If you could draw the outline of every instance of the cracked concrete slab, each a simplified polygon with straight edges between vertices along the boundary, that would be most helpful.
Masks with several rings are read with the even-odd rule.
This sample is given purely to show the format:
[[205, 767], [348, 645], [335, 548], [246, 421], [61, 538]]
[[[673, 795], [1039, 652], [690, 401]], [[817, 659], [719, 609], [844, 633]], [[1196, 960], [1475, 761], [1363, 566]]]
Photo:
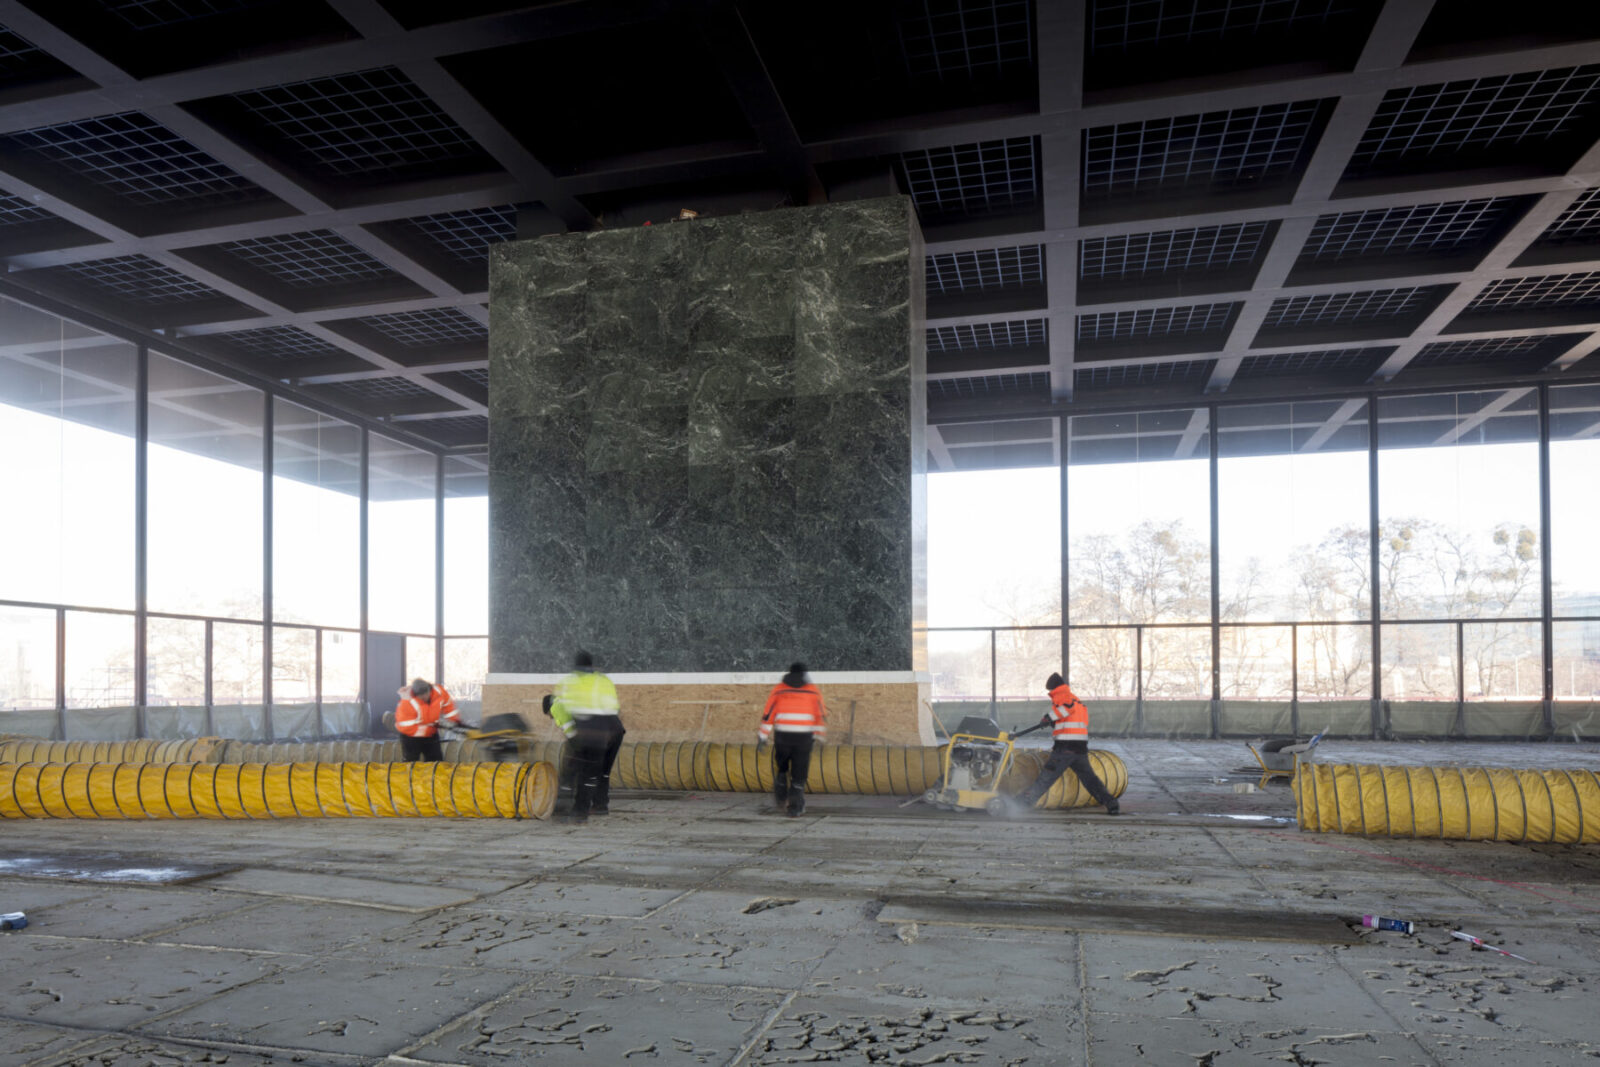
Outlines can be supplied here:
[[1089, 1062], [1098, 1065], [1138, 1064], [1142, 1067], [1240, 1067], [1287, 1063], [1301, 1067], [1374, 1067], [1436, 1067], [1436, 1061], [1425, 1047], [1408, 1034], [1391, 1030], [1332, 1029], [1301, 1025], [1250, 1024], [1195, 1018], [1156, 1018], [1097, 1013], [1091, 1019], [1089, 1041]]
[[189, 920], [224, 914], [245, 906], [249, 901], [197, 888], [181, 887], [149, 888], [120, 887], [115, 889], [96, 887], [88, 894], [70, 893], [55, 901], [43, 900], [34, 907], [7, 910], [26, 910], [29, 920], [28, 932], [34, 936], [43, 934], [82, 938], [136, 939]]
[[488, 970], [468, 972], [420, 965], [373, 965], [352, 960], [314, 960], [239, 988], [139, 1029], [154, 1035], [368, 1057], [385, 1055], [506, 992], [520, 981], [516, 976]]
[[37, 1062], [48, 1057], [56, 1057], [95, 1041], [100, 1037], [98, 1033], [0, 1018], [0, 1063], [16, 1064]]
[[257, 900], [247, 897], [223, 897], [237, 908], [216, 918], [184, 923], [146, 935], [146, 940], [161, 943], [249, 949], [292, 955], [338, 954], [345, 945], [362, 943], [415, 920], [414, 914], [327, 903], [309, 909], [302, 901]]
[[573, 883], [549, 881], [522, 886], [484, 898], [478, 904], [486, 910], [598, 917], [633, 918], [645, 916], [683, 895], [687, 890], [674, 888], [658, 889], [590, 883]]
[[552, 968], [585, 948], [608, 930], [611, 920], [569, 916], [547, 916], [501, 912], [452, 910], [411, 920], [406, 926], [390, 930], [377, 937], [353, 943], [340, 953], [351, 958], [379, 960], [399, 965], [411, 962], [460, 968], [483, 967], [520, 971]]
[[822, 1061], [858, 1064], [901, 1064], [970, 1063], [1041, 1067], [1084, 1063], [1081, 1024], [1067, 1008], [1044, 1005], [1010, 1007], [980, 1006], [942, 1000], [910, 1004], [858, 997], [800, 995], [794, 998], [750, 1050], [747, 1063], [761, 1067]]
[[410, 911], [422, 911], [467, 903], [477, 898], [477, 893], [412, 883], [263, 868], [250, 868], [215, 878], [210, 884], [217, 889], [232, 892]]
[[654, 922], [616, 922], [609, 931], [566, 961], [565, 969], [571, 973], [612, 977], [657, 978], [672, 981], [763, 986], [788, 989], [798, 988], [836, 943], [836, 937], [772, 925], [764, 929], [743, 925], [736, 928], [690, 921]]
[[[1068, 934], [1030, 934], [1021, 938], [1013, 932], [987, 931], [953, 934], [947, 930], [911, 931], [884, 926], [871, 935], [840, 941], [813, 972], [806, 986], [808, 993], [825, 988], [836, 994], [858, 994], [917, 1002], [933, 997], [986, 1007], [1013, 1005], [1077, 1005], [1078, 938]], [[973, 960], [995, 961], [991, 966], [974, 967]], [[996, 970], [1003, 970], [1004, 982], [998, 982]], [[1063, 976], [1073, 977], [1070, 985], [1063, 982]]]
[[1180, 943], [1162, 937], [1085, 937], [1083, 949], [1087, 1000], [1095, 1011], [1174, 1018], [1187, 1016], [1225, 1022], [1253, 1022], [1285, 1028], [1310, 1025], [1356, 1030], [1400, 1030], [1406, 1027], [1389, 1017], [1359, 983], [1336, 964], [1329, 948], [1321, 945]]
[[731, 1062], [741, 1049], [757, 1038], [787, 995], [781, 991], [729, 986], [692, 986], [672, 982], [589, 977], [564, 977], [541, 982], [520, 989], [405, 1052], [408, 1059], [456, 1064], [499, 1065], [545, 1059], [557, 1062], [623, 1065], [639, 1063], [680, 1064], [722, 1064]]
[[5, 1014], [13, 1019], [93, 1026], [100, 1029], [118, 1029], [136, 1026], [145, 1020], [211, 998], [227, 990], [279, 972], [283, 966], [271, 957], [245, 954], [132, 943], [109, 942], [102, 946], [80, 947], [76, 951], [0, 971], [0, 1003], [6, 1004]]
[[[179, 1065], [227, 1065], [231, 1067], [266, 1067], [285, 1063], [281, 1055], [272, 1051], [255, 1052], [232, 1047], [215, 1048], [196, 1045], [187, 1046], [132, 1036], [119, 1035], [97, 1038], [66, 1053], [29, 1061], [30, 1067], [175, 1067]], [[358, 1060], [340, 1057], [323, 1060], [327, 1067], [335, 1067], [347, 1063], [354, 1067]]]

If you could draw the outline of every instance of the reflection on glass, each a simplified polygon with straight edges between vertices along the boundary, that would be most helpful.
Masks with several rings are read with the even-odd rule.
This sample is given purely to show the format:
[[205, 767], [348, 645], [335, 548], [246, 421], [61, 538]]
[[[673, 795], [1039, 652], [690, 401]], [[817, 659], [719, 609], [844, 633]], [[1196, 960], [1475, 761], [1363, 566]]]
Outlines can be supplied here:
[[322, 634], [322, 658], [321, 701], [325, 704], [358, 702], [360, 697], [361, 645], [359, 633], [336, 630], [324, 630]]
[[435, 632], [435, 543], [438, 458], [434, 455], [376, 435], [369, 436], [369, 625], [373, 630], [431, 634]]
[[437, 673], [436, 644], [432, 637], [409, 635], [404, 638], [407, 681], [418, 677], [430, 681], [435, 680]]
[[1554, 695], [1557, 700], [1592, 701], [1600, 700], [1600, 619], [1580, 622], [1558, 622], [1554, 624], [1553, 660], [1554, 667]]
[[455, 699], [467, 701], [481, 700], [483, 687], [488, 671], [488, 640], [484, 638], [447, 638], [445, 642], [445, 658], [442, 682]]
[[220, 623], [213, 624], [212, 662], [213, 666], [213, 705], [253, 705], [262, 703], [263, 629], [260, 625]]
[[1540, 624], [1536, 622], [1512, 622], [1508, 623], [1466, 623], [1462, 625], [1464, 686], [1466, 700], [1541, 700], [1543, 692]]
[[[0, 457], [0, 498], [24, 508], [27, 520], [0, 524], [0, 599], [115, 608], [133, 608], [136, 349], [50, 315], [0, 298]], [[54, 661], [28, 664], [27, 671], [54, 677]]]
[[997, 699], [1040, 701], [1046, 698], [1045, 678], [1062, 670], [1062, 648], [1059, 628], [1044, 630], [1000, 630], [996, 634]]
[[1600, 552], [1594, 551], [1594, 531], [1600, 528], [1600, 385], [1553, 386], [1549, 392], [1550, 416], [1550, 439], [1551, 546], [1554, 614], [1558, 616], [1600, 616]]
[[273, 612], [275, 621], [350, 626], [359, 625], [360, 543], [360, 432], [356, 427], [283, 400], [275, 398], [273, 435]]
[[1297, 626], [1298, 652], [1298, 699], [1302, 702], [1368, 700], [1372, 697], [1371, 642], [1372, 632], [1369, 626], [1328, 623]]
[[451, 456], [444, 459], [445, 498], [444, 503], [444, 625], [446, 634], [481, 635], [488, 633], [488, 509], [487, 456]]
[[110, 614], [72, 611], [66, 614], [65, 668], [66, 672], [66, 708], [132, 707], [135, 689], [134, 660], [134, 621], [131, 615]]
[[1222, 621], [1358, 620], [1370, 615], [1369, 577], [1368, 420], [1365, 400], [1351, 399], [1226, 407], [1219, 409], [1219, 562], [1221, 574], [1220, 606]]
[[986, 630], [930, 632], [928, 636], [929, 659], [934, 699], [942, 701], [989, 701], [991, 696], [991, 652], [990, 633]]
[[1131, 414], [1078, 416], [1069, 419], [1068, 522], [1070, 585], [1069, 617], [1073, 623], [1196, 622], [1210, 619], [1209, 424], [1206, 409]]
[[1458, 696], [1458, 668], [1456, 654], [1456, 630], [1452, 624], [1386, 624], [1382, 630], [1382, 693], [1384, 699], [1392, 701], [1456, 701]]
[[1503, 618], [1540, 614], [1540, 576], [1537, 395], [1531, 387], [1497, 391], [1380, 398], [1379, 405], [1380, 588], [1384, 617], [1406, 619]]
[[1134, 628], [1107, 628], [1072, 629], [1069, 639], [1070, 667], [1068, 679], [1075, 693], [1085, 700], [1134, 700], [1138, 694], [1137, 654]]
[[[0, 606], [0, 710], [28, 710], [51, 709], [55, 708], [55, 666], [56, 616], [54, 611]], [[4, 726], [0, 726], [0, 733], [6, 732]]]
[[1288, 701], [1293, 695], [1294, 669], [1290, 627], [1221, 627], [1220, 632], [1221, 694], [1224, 699]]
[[246, 619], [262, 618], [263, 499], [262, 472], [263, 395], [260, 391], [152, 352], [149, 357], [148, 544], [148, 606], [155, 611]]
[[272, 665], [272, 697], [274, 705], [309, 704], [317, 702], [316, 672], [317, 630], [308, 627], [276, 626], [273, 630]]
[[[1147, 700], [1209, 700], [1211, 696], [1211, 634], [1208, 627], [1151, 628], [1144, 629], [1141, 661], [1142, 681], [1142, 696]], [[1209, 717], [1204, 727], [1209, 730]]]
[[204, 705], [206, 700], [205, 677], [206, 658], [205, 637], [205, 622], [198, 620], [152, 617], [147, 620], [147, 677], [146, 702], [148, 706]]

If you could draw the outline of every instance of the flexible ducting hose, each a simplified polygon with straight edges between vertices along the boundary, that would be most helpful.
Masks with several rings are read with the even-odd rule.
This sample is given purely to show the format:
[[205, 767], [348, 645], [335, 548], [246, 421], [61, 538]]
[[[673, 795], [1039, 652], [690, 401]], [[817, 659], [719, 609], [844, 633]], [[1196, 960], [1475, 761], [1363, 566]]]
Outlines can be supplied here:
[[[642, 742], [622, 745], [612, 772], [612, 784], [620, 788], [753, 792], [768, 792], [774, 783], [771, 750], [758, 750], [755, 745], [706, 742]], [[943, 781], [943, 747], [860, 746], [821, 744], [813, 749], [806, 789], [817, 794], [919, 795]], [[1040, 799], [1039, 808], [1061, 808], [1095, 804], [1074, 774], [1067, 773]], [[1049, 753], [1028, 750], [1017, 752], [1003, 785], [1003, 792], [1016, 793], [1036, 778]], [[1111, 794], [1120, 796], [1127, 786], [1126, 766], [1110, 752], [1090, 751], [1091, 763]], [[527, 742], [523, 747], [524, 757], [561, 765], [563, 742]]]
[[1423, 767], [1301, 763], [1294, 781], [1300, 829], [1352, 834], [1564, 844], [1600, 843], [1600, 775], [1588, 770], [1519, 770], [1465, 767]]
[[265, 819], [360, 816], [545, 818], [550, 814], [556, 795], [556, 772], [549, 763], [48, 763], [0, 764], [0, 818], [196, 819]]
[[214, 736], [181, 740], [160, 741], [148, 739], [124, 741], [53, 741], [29, 739], [10, 739], [0, 742], [0, 763], [91, 762], [160, 763], [183, 762], [216, 762], [225, 741]]

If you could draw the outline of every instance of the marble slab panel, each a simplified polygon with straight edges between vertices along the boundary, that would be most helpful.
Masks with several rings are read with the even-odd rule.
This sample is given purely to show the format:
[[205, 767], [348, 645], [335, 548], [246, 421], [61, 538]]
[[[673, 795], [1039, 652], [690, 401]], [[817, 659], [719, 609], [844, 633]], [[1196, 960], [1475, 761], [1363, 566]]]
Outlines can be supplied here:
[[646, 671], [738, 671], [800, 658], [845, 670], [907, 670], [922, 660], [913, 627], [924, 598], [923, 436], [925, 359], [922, 243], [909, 199], [887, 198], [645, 228], [550, 236], [496, 247], [491, 264], [491, 669], [504, 674], [562, 670], [579, 646]]

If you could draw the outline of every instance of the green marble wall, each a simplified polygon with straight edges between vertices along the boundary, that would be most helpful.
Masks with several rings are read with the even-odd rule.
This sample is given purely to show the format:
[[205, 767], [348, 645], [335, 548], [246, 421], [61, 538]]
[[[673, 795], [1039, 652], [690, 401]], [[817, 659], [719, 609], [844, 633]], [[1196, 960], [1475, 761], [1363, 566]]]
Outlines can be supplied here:
[[901, 197], [610, 231], [558, 235], [500, 245], [491, 258], [490, 349], [491, 673], [543, 673], [565, 670], [573, 647], [585, 646], [618, 672], [782, 671], [796, 657], [823, 671], [905, 671], [926, 668], [912, 625], [921, 621], [924, 585], [925, 359], [922, 243], [910, 201]]

